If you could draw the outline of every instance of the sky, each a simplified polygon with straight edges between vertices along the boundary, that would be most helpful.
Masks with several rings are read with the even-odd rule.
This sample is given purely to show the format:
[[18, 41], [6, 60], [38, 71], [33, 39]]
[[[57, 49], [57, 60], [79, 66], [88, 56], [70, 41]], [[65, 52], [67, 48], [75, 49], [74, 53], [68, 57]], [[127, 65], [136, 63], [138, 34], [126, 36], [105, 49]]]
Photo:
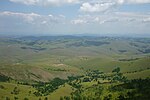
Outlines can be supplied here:
[[144, 35], [142, 34], [150, 35], [150, 0], [0, 0], [0, 34], [34, 34], [32, 35], [41, 34], [41, 35], [48, 34], [52, 35], [59, 34], [105, 34], [118, 34], [123, 35], [121, 34], [130, 35], [138, 35], [136, 34]]

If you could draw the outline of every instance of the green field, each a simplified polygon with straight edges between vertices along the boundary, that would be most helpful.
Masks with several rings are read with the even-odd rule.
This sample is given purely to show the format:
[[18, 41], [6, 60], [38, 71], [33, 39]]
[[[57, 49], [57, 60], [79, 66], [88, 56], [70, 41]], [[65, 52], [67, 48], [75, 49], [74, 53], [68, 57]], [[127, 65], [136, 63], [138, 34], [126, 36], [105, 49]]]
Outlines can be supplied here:
[[[31, 36], [27, 36], [25, 37], [0, 37], [0, 80], [1, 78], [0, 87], [0, 99], [5, 100], [41, 100], [39, 99], [46, 100], [96, 100], [100, 99], [105, 100], [113, 100], [117, 98], [121, 100], [119, 96], [123, 96], [129, 99], [128, 92], [134, 93], [136, 98], [141, 95], [143, 95], [143, 92], [135, 92], [136, 88], [129, 89], [124, 87], [125, 86], [135, 81], [131, 81], [135, 79], [141, 82], [142, 81], [137, 79], [141, 79], [145, 82], [150, 80], [144, 80], [150, 78], [150, 38], [136, 38], [114, 37], [107, 37], [73, 36], [41, 36], [37, 37]], [[55, 78], [60, 78], [60, 84], [55, 84], [51, 86], [52, 83]], [[120, 68], [119, 73], [115, 73], [111, 72], [116, 68]], [[14, 94], [12, 92], [16, 86], [18, 92], [20, 93]], [[110, 88], [121, 88], [121, 90], [112, 91]], [[145, 96], [138, 98], [143, 98], [147, 99], [149, 97]], [[37, 87], [34, 87], [35, 84], [38, 84]], [[72, 76], [72, 79], [67, 78]], [[36, 91], [37, 95], [34, 94]], [[130, 83], [126, 83], [126, 81]], [[149, 89], [146, 90], [149, 91]]]

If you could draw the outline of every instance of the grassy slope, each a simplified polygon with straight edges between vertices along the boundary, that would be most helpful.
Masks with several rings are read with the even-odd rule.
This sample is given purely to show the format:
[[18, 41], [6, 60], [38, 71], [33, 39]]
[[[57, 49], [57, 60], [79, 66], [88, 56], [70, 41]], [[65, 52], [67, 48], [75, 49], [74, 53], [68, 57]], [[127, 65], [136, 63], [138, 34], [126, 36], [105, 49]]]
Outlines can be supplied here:
[[70, 85], [66, 84], [65, 83], [65, 87], [62, 86], [62, 87], [58, 89], [49, 96], [47, 97], [51, 100], [60, 100], [61, 95], [62, 97], [65, 96], [70, 96], [70, 94], [74, 91], [72, 87]]
[[[0, 91], [1, 95], [0, 93], [1, 100], [5, 100], [6, 97], [10, 97], [11, 100], [13, 100], [15, 96], [18, 97], [18, 98], [23, 100], [25, 97], [32, 99], [38, 99], [32, 94], [30, 96], [29, 95], [29, 91], [32, 91], [33, 94], [34, 91], [36, 90], [32, 88], [33, 87], [23, 85], [19, 85], [11, 83], [6, 83], [0, 82], [0, 85], [4, 86], [4, 89], [0, 89]], [[11, 94], [12, 90], [13, 92], [14, 87], [18, 87], [18, 88], [20, 91], [21, 92], [17, 95]]]
[[129, 78], [127, 79], [132, 79], [145, 78], [150, 77], [150, 70], [145, 70], [143, 71], [131, 73], [129, 73], [123, 74], [127, 77]]
[[120, 67], [123, 73], [124, 72], [133, 71], [143, 69], [149, 68], [150, 66], [150, 59], [149, 57], [145, 57], [143, 58], [138, 59], [140, 60], [130, 61], [122, 61], [114, 60], [106, 58], [97, 58], [86, 60], [82, 61], [84, 60], [79, 60], [81, 59], [66, 62], [67, 64], [78, 67], [83, 67], [85, 69], [98, 69], [105, 72], [109, 72], [116, 67]]
[[[46, 96], [36, 97], [33, 93], [36, 91], [35, 88], [34, 88], [30, 86], [24, 85], [20, 85], [13, 83], [0, 82], [0, 86], [4, 86], [4, 89], [0, 89], [0, 100], [6, 100], [6, 97], [8, 97], [12, 100], [14, 100], [14, 97], [18, 97], [20, 99], [18, 100], [23, 100], [25, 97], [29, 99], [30, 100], [38, 100], [40, 98], [43, 100], [44, 100], [44, 99]], [[73, 90], [73, 88], [67, 84], [64, 85], [66, 86], [61, 86], [61, 87], [51, 94], [47, 96], [48, 98], [50, 100], [59, 100], [61, 96], [69, 96], [71, 92], [73, 92], [72, 88]], [[19, 90], [20, 91], [18, 95], [12, 94], [10, 93], [13, 91], [14, 87], [17, 87]], [[29, 94], [29, 91], [31, 91], [31, 94]]]
[[[140, 54], [138, 50], [136, 50], [140, 48], [139, 47], [131, 46], [130, 43], [131, 42], [135, 43], [141, 47], [146, 45], [148, 49], [149, 48], [149, 44], [136, 42], [134, 40], [118, 39], [109, 38], [103, 39], [95, 39], [91, 38], [88, 40], [105, 41], [110, 42], [110, 44], [103, 45], [99, 46], [81, 46], [77, 47], [73, 46], [69, 47], [66, 47], [67, 44], [70, 44], [78, 42], [82, 42], [89, 39], [82, 39], [78, 38], [80, 39], [61, 39], [49, 42], [45, 40], [41, 40], [37, 41], [37, 43], [44, 42], [41, 44], [36, 44], [30, 47], [37, 47], [47, 48], [46, 50], [40, 51], [36, 51], [29, 49], [22, 49], [19, 47], [29, 47], [29, 45], [19, 43], [11, 42], [10, 43], [9, 39], [4, 40], [6, 39], [1, 40], [0, 45], [0, 68], [1, 72], [0, 73], [4, 73], [9, 76], [8, 73], [13, 74], [10, 76], [16, 76], [15, 78], [18, 79], [24, 79], [28, 78], [26, 70], [36, 75], [36, 76], [40, 76], [43, 80], [48, 80], [48, 76], [51, 79], [57, 76], [64, 78], [68, 77], [66, 75], [79, 74], [83, 72], [79, 70], [81, 67], [85, 69], [98, 69], [105, 72], [109, 72], [117, 66], [121, 67], [121, 70], [124, 72], [145, 69], [150, 66], [150, 58], [146, 58], [150, 54]], [[126, 59], [135, 58], [141, 58], [141, 59], [134, 61], [118, 61], [121, 57], [121, 59], [128, 58]], [[64, 69], [68, 71], [58, 71], [46, 70], [49, 69]], [[36, 80], [38, 80], [35, 76], [31, 75], [31, 79]], [[122, 53], [117, 50], [125, 50], [128, 52]], [[54, 66], [58, 64], [62, 64], [64, 66]], [[29, 42], [33, 40], [27, 40], [24, 42]], [[36, 72], [33, 70], [37, 69], [37, 71]], [[45, 73], [44, 77], [42, 74]], [[22, 76], [20, 77], [16, 77], [18, 76]], [[63, 42], [66, 41], [68, 42]]]

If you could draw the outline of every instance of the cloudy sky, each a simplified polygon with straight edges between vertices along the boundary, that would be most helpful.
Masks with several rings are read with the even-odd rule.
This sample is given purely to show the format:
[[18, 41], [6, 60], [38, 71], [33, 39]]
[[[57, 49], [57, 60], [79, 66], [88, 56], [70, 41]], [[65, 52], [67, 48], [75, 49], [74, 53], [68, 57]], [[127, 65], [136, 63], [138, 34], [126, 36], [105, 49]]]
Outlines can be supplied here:
[[0, 34], [56, 34], [81, 34], [85, 33], [90, 34], [141, 34], [146, 34], [150, 35], [150, 0], [0, 0]]

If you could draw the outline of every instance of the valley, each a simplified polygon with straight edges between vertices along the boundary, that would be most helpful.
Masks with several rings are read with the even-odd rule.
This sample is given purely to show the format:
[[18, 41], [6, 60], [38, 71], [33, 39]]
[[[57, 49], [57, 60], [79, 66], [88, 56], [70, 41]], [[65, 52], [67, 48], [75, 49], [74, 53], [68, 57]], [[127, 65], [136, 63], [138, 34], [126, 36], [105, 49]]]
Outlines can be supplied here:
[[132, 99], [141, 100], [148, 100], [150, 91], [149, 87], [150, 79], [150, 38], [146, 38], [138, 37], [134, 38], [122, 37], [116, 37], [82, 36], [75, 36], [67, 35], [65, 36], [40, 36], [8, 37], [0, 37], [0, 99], [3, 100], [134, 100]]

